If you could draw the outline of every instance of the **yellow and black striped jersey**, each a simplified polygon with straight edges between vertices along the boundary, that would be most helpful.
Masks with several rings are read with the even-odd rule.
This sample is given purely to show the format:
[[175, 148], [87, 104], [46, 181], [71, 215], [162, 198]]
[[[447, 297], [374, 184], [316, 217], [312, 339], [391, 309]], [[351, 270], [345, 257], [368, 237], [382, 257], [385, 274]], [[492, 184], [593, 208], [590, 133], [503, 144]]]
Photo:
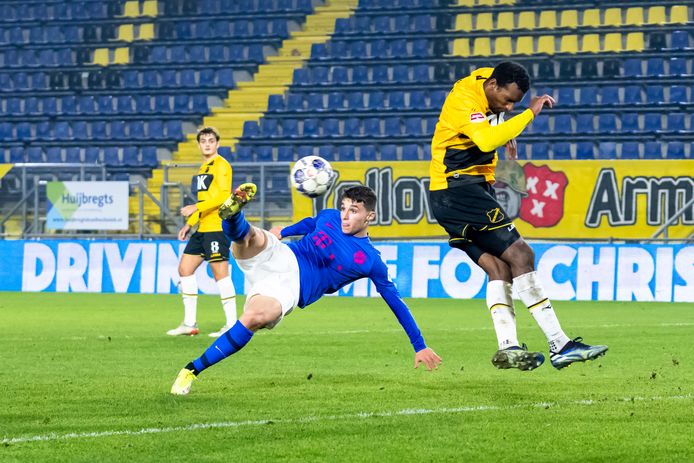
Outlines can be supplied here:
[[221, 220], [218, 214], [218, 207], [231, 195], [232, 173], [232, 169], [229, 163], [221, 156], [217, 154], [201, 165], [197, 175], [193, 178], [197, 189], [197, 205], [198, 211], [189, 217], [187, 221], [187, 225], [193, 226], [199, 222], [198, 232], [222, 231]]
[[488, 119], [491, 114], [483, 86], [484, 82], [491, 76], [493, 68], [480, 68], [467, 77], [457, 81], [445, 101], [432, 140], [432, 160], [430, 166], [430, 190], [440, 190], [463, 184], [486, 182], [494, 183], [494, 172], [497, 161], [496, 149], [519, 135], [535, 116], [529, 108], [505, 122], [492, 126]]

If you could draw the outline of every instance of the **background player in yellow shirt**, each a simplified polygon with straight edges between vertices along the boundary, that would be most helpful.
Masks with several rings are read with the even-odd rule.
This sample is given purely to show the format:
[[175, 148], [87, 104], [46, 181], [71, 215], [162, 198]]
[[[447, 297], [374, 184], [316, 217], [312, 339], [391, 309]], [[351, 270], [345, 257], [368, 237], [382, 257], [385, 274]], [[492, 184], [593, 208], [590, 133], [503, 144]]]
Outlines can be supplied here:
[[191, 236], [179, 263], [180, 284], [184, 307], [184, 319], [181, 325], [167, 332], [170, 336], [187, 335], [191, 336], [199, 333], [196, 319], [198, 286], [194, 273], [204, 260], [208, 262], [218, 286], [221, 300], [227, 321], [220, 330], [209, 334], [210, 337], [219, 337], [237, 321], [235, 290], [229, 274], [229, 254], [230, 242], [222, 231], [221, 220], [217, 212], [219, 207], [231, 194], [232, 170], [228, 162], [217, 152], [220, 140], [219, 132], [214, 127], [204, 127], [197, 132], [197, 139], [204, 161], [194, 179], [197, 191], [197, 203], [181, 207], [180, 214], [187, 218], [186, 224], [181, 228], [178, 234], [179, 240], [185, 240], [191, 230], [197, 223], [198, 229]]
[[518, 341], [512, 295], [513, 287], [547, 337], [552, 365], [558, 370], [574, 362], [589, 360], [604, 354], [608, 346], [592, 346], [582, 343], [580, 338], [569, 339], [562, 329], [535, 271], [533, 250], [522, 238], [496, 198], [493, 186], [498, 147], [506, 145], [512, 159], [516, 157], [515, 137], [546, 107], [552, 107], [555, 101], [550, 95], [535, 96], [526, 110], [505, 122], [502, 116], [520, 102], [530, 86], [529, 75], [524, 67], [515, 62], [502, 62], [494, 68], [480, 68], [456, 83], [444, 103], [432, 142], [432, 160], [430, 166], [430, 202], [433, 214], [450, 236], [449, 245], [462, 250], [488, 274], [487, 300], [497, 336], [498, 349], [491, 362], [498, 368], [535, 369], [544, 362], [544, 354], [530, 351]]

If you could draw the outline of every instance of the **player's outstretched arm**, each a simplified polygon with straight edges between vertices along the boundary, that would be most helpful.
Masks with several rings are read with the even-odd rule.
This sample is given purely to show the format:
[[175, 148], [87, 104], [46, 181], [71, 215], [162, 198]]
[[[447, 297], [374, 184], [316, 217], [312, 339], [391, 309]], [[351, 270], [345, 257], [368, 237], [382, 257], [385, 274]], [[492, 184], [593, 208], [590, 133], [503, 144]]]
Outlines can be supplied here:
[[416, 370], [421, 362], [423, 363], [428, 370], [432, 370], [437, 368], [442, 362], [441, 358], [430, 348], [426, 348], [421, 350], [415, 354], [415, 359], [414, 366]]

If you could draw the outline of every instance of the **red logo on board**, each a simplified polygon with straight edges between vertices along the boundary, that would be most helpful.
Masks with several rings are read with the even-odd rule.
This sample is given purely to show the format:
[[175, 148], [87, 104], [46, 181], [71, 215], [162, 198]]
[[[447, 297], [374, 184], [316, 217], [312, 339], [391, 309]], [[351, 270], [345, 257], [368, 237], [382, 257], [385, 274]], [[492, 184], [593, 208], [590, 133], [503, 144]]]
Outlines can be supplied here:
[[537, 166], [530, 163], [524, 165], [523, 169], [526, 177], [527, 197], [522, 199], [519, 217], [535, 227], [551, 227], [555, 225], [562, 219], [564, 212], [564, 205], [565, 191], [568, 184], [568, 179], [565, 173], [560, 171], [554, 171], [545, 165]]

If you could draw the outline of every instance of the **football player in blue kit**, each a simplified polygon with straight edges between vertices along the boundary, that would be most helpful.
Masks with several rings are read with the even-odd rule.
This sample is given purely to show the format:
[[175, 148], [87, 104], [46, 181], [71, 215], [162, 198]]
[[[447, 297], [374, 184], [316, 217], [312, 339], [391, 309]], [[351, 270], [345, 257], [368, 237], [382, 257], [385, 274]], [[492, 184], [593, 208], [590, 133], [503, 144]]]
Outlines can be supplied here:
[[[256, 331], [263, 328], [271, 329], [296, 307], [303, 308], [315, 302], [325, 294], [334, 292], [346, 285], [364, 277], [371, 279], [407, 334], [415, 352], [414, 365], [416, 369], [422, 362], [430, 371], [442, 362], [440, 357], [426, 345], [417, 324], [388, 275], [387, 267], [368, 237], [369, 222], [375, 218], [376, 194], [366, 186], [351, 187], [342, 194], [340, 210], [326, 209], [293, 225], [284, 228], [278, 227], [269, 232], [250, 225], [241, 210], [256, 194], [256, 186], [250, 182], [240, 186], [219, 209], [223, 230], [232, 242], [232, 253], [240, 269], [244, 272], [249, 286], [243, 315], [198, 358], [187, 364], [179, 373], [170, 391], [176, 395], [188, 394], [192, 383], [201, 372], [242, 349], [251, 339]], [[279, 242], [281, 238], [302, 235], [301, 239], [286, 244]]]

